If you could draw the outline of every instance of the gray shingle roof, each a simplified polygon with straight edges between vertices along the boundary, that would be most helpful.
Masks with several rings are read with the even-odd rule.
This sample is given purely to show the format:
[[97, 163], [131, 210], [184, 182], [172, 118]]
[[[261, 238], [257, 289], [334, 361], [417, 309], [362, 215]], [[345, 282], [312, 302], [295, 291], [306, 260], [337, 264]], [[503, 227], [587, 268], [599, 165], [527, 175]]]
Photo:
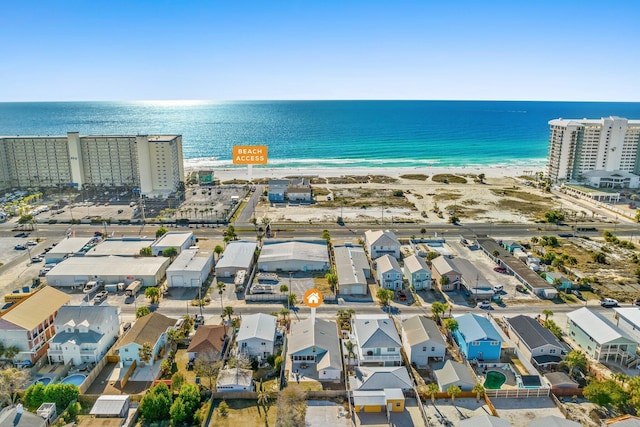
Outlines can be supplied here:
[[425, 271], [430, 272], [429, 268], [424, 259], [416, 255], [412, 255], [404, 259], [404, 264], [410, 273], [414, 273], [421, 270]]
[[390, 388], [394, 388], [406, 390], [413, 387], [411, 380], [408, 374], [407, 370], [404, 366], [392, 367], [370, 367], [360, 366], [355, 369], [355, 375], [359, 385], [358, 390], [381, 390]]
[[545, 328], [536, 320], [528, 316], [520, 315], [510, 318], [506, 318], [506, 321], [510, 324], [512, 328], [527, 346], [530, 349], [534, 349], [546, 345], [553, 345], [562, 348], [562, 346], [556, 337], [551, 332], [551, 331]]
[[471, 374], [468, 367], [464, 364], [456, 362], [451, 360], [447, 360], [442, 369], [436, 370], [435, 373], [437, 380], [440, 385], [461, 382], [466, 383], [472, 386], [475, 384], [476, 380]]
[[401, 342], [392, 319], [387, 318], [383, 319], [360, 319], [356, 318], [353, 322], [354, 333], [360, 348], [377, 348], [400, 347]]
[[318, 363], [318, 368], [321, 369], [329, 367], [337, 369], [342, 369], [342, 364], [337, 326], [336, 322], [319, 319], [315, 319], [315, 325], [313, 319], [309, 318], [292, 324], [290, 334], [288, 338], [288, 353], [292, 355], [298, 352], [314, 346], [319, 349], [328, 352], [324, 356]]
[[414, 316], [403, 321], [402, 326], [407, 339], [407, 343], [411, 346], [418, 344], [429, 342], [434, 342], [445, 346], [445, 342], [443, 337], [435, 322], [431, 319], [421, 316]]

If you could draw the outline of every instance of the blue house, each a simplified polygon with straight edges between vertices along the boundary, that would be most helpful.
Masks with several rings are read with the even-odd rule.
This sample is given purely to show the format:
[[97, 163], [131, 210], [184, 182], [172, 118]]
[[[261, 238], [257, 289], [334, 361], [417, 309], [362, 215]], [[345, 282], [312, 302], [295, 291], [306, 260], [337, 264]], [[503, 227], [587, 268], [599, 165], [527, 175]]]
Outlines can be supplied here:
[[556, 284], [556, 278], [558, 282], [557, 289], [566, 291], [571, 290], [573, 286], [573, 282], [562, 274], [555, 272], [547, 272], [545, 276], [546, 281], [551, 284]]
[[500, 335], [487, 318], [471, 313], [455, 317], [455, 319], [458, 323], [458, 329], [452, 333], [455, 340], [460, 348], [466, 359], [491, 360], [497, 360], [500, 358], [502, 339]]

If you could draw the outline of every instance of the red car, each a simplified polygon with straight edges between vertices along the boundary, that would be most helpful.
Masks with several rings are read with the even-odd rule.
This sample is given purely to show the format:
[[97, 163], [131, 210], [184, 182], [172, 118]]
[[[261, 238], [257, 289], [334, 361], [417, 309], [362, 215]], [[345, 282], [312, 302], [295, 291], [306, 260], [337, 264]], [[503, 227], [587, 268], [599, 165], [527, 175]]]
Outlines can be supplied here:
[[492, 269], [497, 272], [502, 274], [506, 274], [507, 272], [506, 268], [505, 268], [501, 266], [497, 266]]
[[407, 299], [406, 293], [402, 290], [399, 290], [397, 293], [398, 299], [401, 301], [406, 301]]

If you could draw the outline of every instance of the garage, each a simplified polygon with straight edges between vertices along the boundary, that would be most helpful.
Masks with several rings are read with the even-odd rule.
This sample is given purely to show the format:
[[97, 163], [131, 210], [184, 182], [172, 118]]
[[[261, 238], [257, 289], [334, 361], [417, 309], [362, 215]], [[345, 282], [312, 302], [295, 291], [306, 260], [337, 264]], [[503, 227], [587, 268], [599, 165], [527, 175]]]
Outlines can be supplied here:
[[175, 286], [180, 287], [184, 286], [184, 277], [180, 275], [174, 275], [170, 277], [171, 281], [170, 282], [170, 286]]
[[201, 251], [196, 248], [183, 250], [180, 254], [166, 271], [167, 277], [167, 282], [170, 287], [198, 287], [205, 282], [213, 267], [213, 252]]

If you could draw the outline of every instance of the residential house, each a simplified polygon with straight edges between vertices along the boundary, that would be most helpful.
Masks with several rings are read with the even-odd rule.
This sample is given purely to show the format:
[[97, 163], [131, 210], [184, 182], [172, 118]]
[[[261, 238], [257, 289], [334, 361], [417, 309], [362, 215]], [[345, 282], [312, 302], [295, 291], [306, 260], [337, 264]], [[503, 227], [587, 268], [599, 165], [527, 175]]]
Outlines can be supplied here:
[[236, 337], [236, 341], [238, 346], [238, 351], [263, 360], [274, 353], [274, 346], [276, 339], [276, 334], [277, 330], [276, 325], [277, 321], [276, 317], [261, 313], [243, 316], [241, 324]]
[[[25, 410], [21, 403], [17, 405], [12, 405], [4, 407], [0, 412], [0, 426], [5, 427], [45, 427], [49, 426], [49, 423], [54, 421], [54, 419], [46, 419], [41, 416]], [[53, 418], [55, 418], [54, 414]]]
[[249, 369], [244, 369], [237, 367], [233, 368], [228, 368], [219, 371], [216, 382], [216, 392], [234, 392], [253, 391], [253, 371]]
[[481, 360], [499, 360], [501, 352], [501, 347], [503, 340], [499, 333], [487, 318], [473, 313], [469, 313], [454, 317], [458, 323], [458, 329], [453, 332], [453, 336], [466, 359], [470, 360], [474, 359]]
[[460, 284], [466, 288], [470, 294], [476, 298], [480, 298], [489, 296], [489, 298], [494, 295], [493, 286], [476, 267], [469, 260], [462, 258], [445, 258], [446, 261], [455, 271], [460, 273]]
[[567, 314], [569, 327], [569, 336], [591, 357], [601, 362], [628, 363], [635, 361], [636, 357], [637, 343], [628, 334], [605, 318], [602, 314], [592, 311], [584, 307]]
[[392, 319], [385, 315], [356, 315], [352, 321], [353, 341], [355, 342], [359, 365], [373, 365], [396, 366], [401, 364], [402, 358], [400, 350], [402, 346], [401, 341]]
[[509, 335], [511, 339], [518, 347], [525, 357], [530, 360], [538, 367], [550, 367], [556, 365], [561, 362], [565, 353], [565, 348], [556, 337], [549, 329], [545, 328], [535, 319], [528, 316], [519, 315], [514, 317], [505, 319], [509, 329]]
[[418, 367], [426, 367], [430, 361], [438, 361], [444, 359], [446, 351], [446, 343], [435, 321], [426, 317], [416, 315], [407, 319], [402, 322], [402, 344], [408, 359]]
[[287, 342], [289, 356], [292, 362], [292, 372], [305, 372], [321, 381], [339, 381], [341, 377], [342, 365], [337, 325], [334, 321], [329, 321], [321, 319], [314, 319], [310, 318], [292, 324]]
[[627, 307], [621, 308], [619, 307], [614, 309], [616, 313], [615, 320], [616, 318], [616, 324], [621, 330], [625, 332], [638, 343], [640, 343], [640, 308], [634, 307]]
[[353, 390], [382, 390], [391, 388], [394, 389], [400, 389], [405, 392], [413, 388], [413, 384], [405, 366], [359, 366], [355, 368], [355, 374], [350, 383]]
[[203, 356], [205, 361], [213, 361], [221, 359], [227, 342], [227, 331], [228, 327], [223, 325], [203, 325], [198, 327], [191, 339], [187, 352], [189, 361], [194, 361], [199, 355]]
[[640, 417], [629, 415], [625, 415], [611, 419], [605, 420], [605, 425], [608, 427], [640, 427]]
[[508, 420], [485, 414], [480, 415], [461, 420], [458, 427], [510, 427], [511, 423]]
[[376, 259], [375, 262], [377, 276], [380, 286], [387, 289], [396, 290], [402, 289], [402, 284], [403, 278], [402, 271], [396, 259], [389, 255], [385, 255]]
[[341, 295], [366, 295], [368, 290], [367, 279], [371, 277], [371, 269], [363, 247], [359, 246], [346, 245], [344, 246], [334, 246], [334, 260], [338, 282], [338, 288], [337, 293]]
[[565, 276], [560, 273], [556, 272], [545, 272], [545, 278], [547, 282], [557, 287], [558, 290], [569, 291], [573, 288], [573, 282]]
[[465, 364], [451, 360], [447, 360], [442, 368], [434, 371], [437, 383], [441, 391], [446, 391], [450, 386], [455, 385], [459, 387], [463, 391], [471, 391], [477, 382], [469, 367]]
[[556, 416], [551, 415], [544, 417], [535, 419], [528, 422], [528, 427], [580, 427], [581, 425], [580, 423]]
[[431, 271], [423, 258], [416, 255], [412, 255], [404, 259], [404, 274], [408, 281], [410, 287], [416, 290], [427, 290], [431, 289]]
[[49, 340], [55, 335], [54, 323], [60, 309], [70, 301], [69, 295], [49, 286], [46, 286], [18, 302], [0, 314], [0, 340], [5, 348], [15, 346], [21, 351], [14, 357], [14, 361], [23, 361], [34, 362], [47, 353]]
[[48, 358], [51, 363], [71, 364], [78, 366], [84, 363], [98, 363], [116, 341], [120, 331], [119, 307], [106, 305], [86, 306], [65, 306], [61, 307], [54, 322], [56, 334], [49, 343]]
[[386, 388], [381, 390], [356, 390], [352, 391], [352, 394], [355, 412], [362, 412], [369, 413], [390, 411], [388, 412], [404, 412], [405, 400], [403, 391], [399, 389]]
[[397, 259], [400, 259], [400, 244], [398, 239], [392, 231], [386, 230], [369, 230], [365, 232], [365, 244], [371, 260], [374, 260], [384, 255], [390, 255]]
[[311, 187], [306, 180], [306, 183], [300, 184], [296, 184], [292, 183], [288, 186], [287, 191], [287, 197], [290, 202], [311, 202], [312, 198], [312, 191]]
[[446, 292], [449, 291], [456, 291], [460, 289], [460, 286], [462, 277], [462, 273], [452, 264], [449, 257], [439, 256], [432, 260], [431, 268], [432, 276], [432, 281], [439, 285], [441, 290]]
[[502, 243], [503, 248], [510, 252], [511, 253], [513, 253], [515, 249], [520, 249], [520, 250], [524, 249], [522, 245], [521, 245], [517, 242], [513, 240], [503, 240]]
[[91, 415], [97, 418], [127, 418], [130, 405], [130, 399], [129, 395], [100, 395], [97, 399], [90, 411], [90, 415]]
[[286, 197], [287, 190], [289, 185], [289, 180], [285, 179], [273, 179], [268, 181], [268, 200], [271, 202], [284, 202]]
[[136, 320], [133, 326], [125, 334], [118, 344], [117, 350], [120, 358], [120, 362], [121, 366], [130, 366], [135, 362], [138, 366], [142, 365], [139, 356], [139, 351], [145, 343], [150, 343], [152, 347], [152, 356], [149, 363], [153, 364], [160, 354], [166, 343], [166, 335], [168, 329], [175, 326], [176, 320], [155, 312]]

